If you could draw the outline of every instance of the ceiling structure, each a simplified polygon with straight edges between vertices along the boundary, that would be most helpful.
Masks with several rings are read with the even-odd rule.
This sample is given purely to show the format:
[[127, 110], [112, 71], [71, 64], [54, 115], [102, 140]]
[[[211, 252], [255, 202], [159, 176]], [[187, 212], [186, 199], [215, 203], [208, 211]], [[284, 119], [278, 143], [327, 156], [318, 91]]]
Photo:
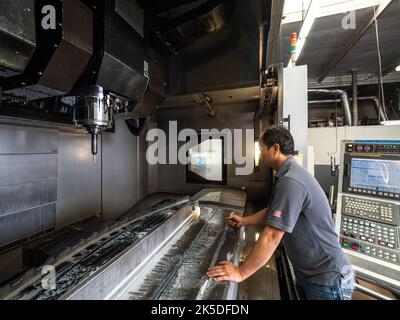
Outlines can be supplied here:
[[[311, 87], [345, 86], [351, 84], [351, 69], [358, 70], [360, 84], [368, 84], [377, 83], [379, 71], [379, 58], [376, 33], [378, 35], [384, 82], [400, 82], [400, 73], [394, 70], [400, 63], [400, 6], [398, 1], [380, 0], [320, 0], [320, 8], [296, 65], [308, 64], [309, 74], [309, 83]], [[272, 44], [268, 54], [274, 57], [273, 63], [282, 62], [286, 65], [290, 58], [290, 35], [294, 32], [299, 34], [311, 2], [317, 0], [285, 0], [287, 1], [277, 1], [276, 8], [282, 2], [284, 6], [279, 33], [275, 32], [275, 38], [270, 40]], [[377, 15], [378, 31], [375, 27], [374, 16]], [[354, 20], [349, 19], [353, 13]], [[349, 24], [354, 21], [355, 25]]]

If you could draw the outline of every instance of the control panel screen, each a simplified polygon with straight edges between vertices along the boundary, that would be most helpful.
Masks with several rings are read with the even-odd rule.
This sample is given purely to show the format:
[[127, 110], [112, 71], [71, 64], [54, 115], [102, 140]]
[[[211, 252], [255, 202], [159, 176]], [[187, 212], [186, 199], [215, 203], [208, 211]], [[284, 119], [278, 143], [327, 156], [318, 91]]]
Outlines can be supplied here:
[[353, 188], [359, 188], [376, 191], [390, 193], [400, 193], [400, 161], [392, 160], [366, 159], [358, 158], [352, 158], [351, 169], [351, 175], [350, 186]]

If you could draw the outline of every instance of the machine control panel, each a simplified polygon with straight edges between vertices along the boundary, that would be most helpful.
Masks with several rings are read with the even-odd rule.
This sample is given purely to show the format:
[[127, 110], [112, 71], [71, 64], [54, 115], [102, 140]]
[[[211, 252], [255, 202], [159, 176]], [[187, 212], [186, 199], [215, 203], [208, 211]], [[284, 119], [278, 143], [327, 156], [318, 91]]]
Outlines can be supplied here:
[[396, 203], [379, 201], [379, 200], [371, 198], [366, 198], [344, 195], [342, 202], [342, 214], [354, 216], [379, 222], [387, 223], [393, 225], [397, 225], [399, 217], [399, 207]]
[[399, 222], [400, 216], [399, 212], [400, 204], [384, 200], [343, 194], [342, 199], [340, 230], [341, 244], [344, 249], [370, 256], [381, 260], [400, 265], [400, 233]]
[[398, 237], [399, 237], [397, 228], [393, 226], [388, 226], [384, 224], [377, 223], [362, 219], [357, 219], [345, 216], [342, 216], [342, 234], [347, 237], [359, 240], [380, 246], [392, 249], [399, 249], [399, 244]]
[[386, 250], [380, 247], [372, 245], [346, 238], [342, 237], [341, 240], [342, 247], [351, 251], [356, 252], [385, 261], [391, 263], [395, 264], [399, 264], [400, 259], [400, 255], [395, 251], [390, 250]]
[[[341, 166], [338, 190], [338, 208], [336, 216], [336, 229], [339, 234], [341, 246], [346, 254], [351, 255], [364, 261], [359, 268], [376, 274], [376, 278], [393, 279], [395, 284], [400, 281], [400, 141], [344, 141], [342, 145]], [[385, 268], [398, 271], [399, 277], [392, 277], [393, 273], [387, 272]]]
[[365, 196], [389, 199], [400, 201], [400, 143], [346, 143], [343, 161], [343, 180], [342, 191], [348, 193], [365, 195]]
[[384, 143], [380, 144], [360, 143], [347, 143], [346, 146], [346, 152], [349, 153], [371, 153], [392, 154], [399, 154], [400, 156], [400, 144], [396, 143]]

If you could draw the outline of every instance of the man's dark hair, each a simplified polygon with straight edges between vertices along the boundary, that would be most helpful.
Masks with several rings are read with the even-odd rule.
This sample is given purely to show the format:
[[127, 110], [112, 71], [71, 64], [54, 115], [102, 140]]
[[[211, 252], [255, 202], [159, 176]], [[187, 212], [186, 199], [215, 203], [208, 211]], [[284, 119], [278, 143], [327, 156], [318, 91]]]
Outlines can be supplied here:
[[260, 141], [269, 148], [275, 144], [279, 144], [281, 152], [285, 155], [294, 155], [294, 141], [290, 131], [283, 127], [271, 127], [264, 130], [260, 137]]

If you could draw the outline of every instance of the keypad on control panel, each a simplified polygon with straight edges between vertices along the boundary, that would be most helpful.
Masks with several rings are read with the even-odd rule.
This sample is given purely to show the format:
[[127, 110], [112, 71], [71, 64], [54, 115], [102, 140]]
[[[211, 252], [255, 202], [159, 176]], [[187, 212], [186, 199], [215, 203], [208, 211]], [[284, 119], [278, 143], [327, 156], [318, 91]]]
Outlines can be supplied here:
[[373, 257], [392, 263], [399, 264], [400, 255], [395, 252], [387, 250], [374, 245], [355, 242], [353, 240], [346, 238], [342, 238], [341, 243], [343, 248], [354, 251]]
[[346, 216], [342, 216], [342, 233], [344, 236], [356, 239], [373, 244], [377, 244], [377, 245], [391, 249], [397, 249], [397, 231], [395, 227], [390, 226], [368, 221]]
[[345, 196], [343, 199], [343, 209], [342, 214], [355, 215], [362, 217], [366, 219], [371, 219], [387, 223], [391, 223], [395, 224], [397, 209], [394, 203], [385, 203], [378, 201], [367, 199], [358, 198]]

